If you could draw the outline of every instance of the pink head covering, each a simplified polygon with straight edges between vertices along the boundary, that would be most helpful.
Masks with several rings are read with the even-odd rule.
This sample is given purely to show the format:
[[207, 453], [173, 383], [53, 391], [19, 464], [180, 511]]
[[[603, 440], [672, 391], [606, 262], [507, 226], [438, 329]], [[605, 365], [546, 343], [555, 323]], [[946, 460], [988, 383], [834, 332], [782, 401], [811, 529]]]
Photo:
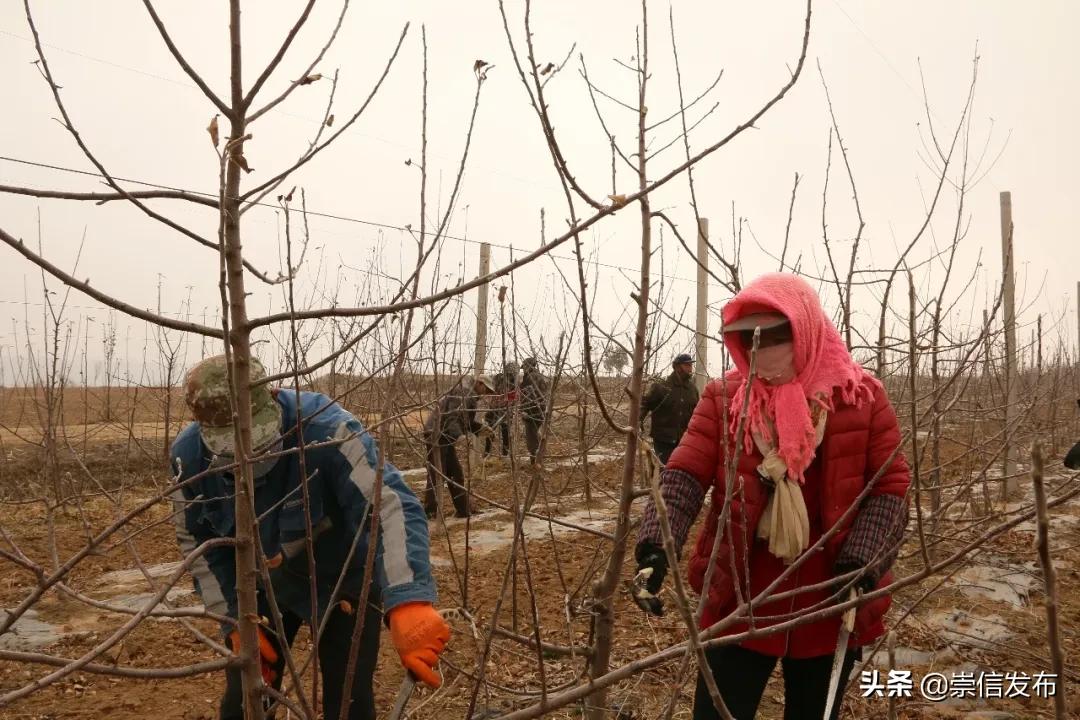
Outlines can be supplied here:
[[[792, 328], [795, 379], [788, 383], [772, 386], [755, 377], [749, 385], [750, 398], [743, 448], [753, 447], [752, 433], [756, 433], [775, 445], [779, 456], [787, 465], [790, 477], [802, 483], [806, 469], [812, 461], [817, 443], [809, 402], [813, 402], [828, 411], [833, 411], [833, 392], [838, 389], [845, 404], [859, 406], [872, 399], [873, 385], [864, 383], [864, 377], [876, 381], [852, 358], [838, 332], [823, 310], [818, 295], [806, 281], [795, 275], [784, 273], [769, 273], [756, 279], [745, 287], [723, 308], [722, 315], [725, 326], [749, 314], [764, 312], [779, 312], [788, 318]], [[725, 333], [724, 340], [735, 366], [727, 378], [741, 381], [732, 399], [730, 418], [731, 432], [737, 432], [739, 415], [747, 390], [745, 379], [749, 371], [749, 348], [744, 348], [736, 333]], [[775, 427], [777, 437], [773, 437], [770, 420]]]

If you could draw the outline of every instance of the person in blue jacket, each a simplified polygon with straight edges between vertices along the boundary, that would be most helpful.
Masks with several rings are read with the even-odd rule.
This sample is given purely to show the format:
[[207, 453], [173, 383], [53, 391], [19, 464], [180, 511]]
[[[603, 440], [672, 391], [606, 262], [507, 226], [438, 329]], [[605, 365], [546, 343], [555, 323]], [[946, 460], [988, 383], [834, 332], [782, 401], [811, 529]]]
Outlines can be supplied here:
[[[260, 383], [251, 389], [254, 501], [259, 538], [269, 571], [271, 588], [258, 584], [259, 615], [272, 618], [267, 594], [271, 589], [281, 613], [284, 637], [279, 636], [274, 620], [260, 622], [259, 639], [263, 679], [279, 687], [284, 667], [283, 644], [290, 644], [302, 624], [326, 625], [318, 644], [325, 718], [339, 718], [353, 626], [361, 611], [365, 614], [357, 664], [348, 700], [350, 720], [375, 718], [373, 684], [383, 612], [388, 616], [392, 639], [404, 666], [419, 680], [436, 687], [442, 682], [434, 667], [449, 638], [449, 628], [433, 605], [438, 599], [429, 561], [428, 525], [422, 505], [392, 463], [384, 462], [374, 574], [366, 608], [357, 608], [363, 585], [377, 464], [377, 445], [356, 418], [323, 394], [273, 389]], [[235, 537], [234, 435], [226, 358], [218, 355], [196, 364], [184, 378], [185, 401], [195, 419], [177, 435], [170, 452], [174, 477], [180, 483], [203, 473], [200, 479], [178, 486], [173, 495], [176, 537], [185, 557], [208, 539]], [[236, 566], [233, 546], [216, 546], [200, 557], [191, 568], [196, 590], [210, 612], [237, 619]], [[226, 690], [219, 706], [222, 720], [243, 718], [240, 670], [226, 670]], [[306, 541], [305, 474], [315, 565], [309, 569]], [[236, 625], [223, 625], [223, 636], [233, 652], [240, 650]], [[252, 383], [267, 377], [260, 362], [251, 359]], [[297, 418], [301, 418], [304, 468], [301, 472]], [[312, 608], [311, 578], [314, 573], [317, 606]]]

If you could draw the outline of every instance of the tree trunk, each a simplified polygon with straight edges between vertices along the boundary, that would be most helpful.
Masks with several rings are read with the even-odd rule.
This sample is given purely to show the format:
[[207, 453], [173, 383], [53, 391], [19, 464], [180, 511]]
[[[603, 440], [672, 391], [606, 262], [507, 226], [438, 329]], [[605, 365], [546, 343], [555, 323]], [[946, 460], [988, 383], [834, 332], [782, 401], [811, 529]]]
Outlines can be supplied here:
[[257, 559], [252, 470], [248, 459], [252, 454], [250, 382], [250, 336], [247, 324], [245, 284], [240, 226], [240, 166], [236, 159], [243, 154], [243, 137], [246, 131], [243, 106], [240, 16], [240, 0], [230, 0], [231, 106], [234, 114], [226, 154], [225, 188], [221, 208], [231, 330], [228, 340], [232, 355], [236, 457], [240, 464], [235, 473], [236, 556], [236, 585], [242, 665], [241, 671], [245, 720], [260, 720], [264, 717], [257, 626], [258, 611], [256, 595]]
[[[646, 193], [639, 198], [641, 230], [641, 262], [639, 288], [637, 300], [638, 308], [629, 397], [627, 442], [623, 462], [621, 488], [614, 535], [615, 541], [605, 573], [594, 587], [593, 595], [598, 601], [596, 605], [594, 652], [590, 663], [589, 674], [593, 679], [603, 675], [609, 670], [614, 624], [613, 608], [615, 592], [625, 558], [630, 520], [630, 509], [634, 496], [634, 484], [637, 461], [644, 368], [644, 360], [647, 331], [651, 249], [651, 213], [649, 197]], [[639, 75], [638, 177], [640, 191], [647, 188], [646, 164], [645, 96], [648, 75], [647, 60], [647, 20], [643, 15], [642, 46]], [[602, 720], [607, 713], [607, 689], [602, 688], [591, 695], [586, 716], [589, 720]]]
[[586, 439], [587, 401], [585, 390], [579, 388], [578, 405], [578, 436], [581, 470], [583, 476], [584, 490], [584, 496], [587, 507], [591, 507], [591, 484], [589, 476], [588, 457], [588, 449]]
[[933, 467], [930, 479], [930, 501], [932, 517], [931, 532], [936, 534], [941, 520], [938, 516], [941, 509], [941, 456], [940, 449], [941, 431], [939, 373], [939, 347], [941, 324], [941, 305], [937, 302], [933, 319], [933, 328], [931, 354], [931, 363], [932, 401], [931, 411], [932, 415], [931, 434], [931, 460]]
[[1043, 575], [1046, 598], [1045, 603], [1048, 642], [1050, 653], [1051, 666], [1057, 685], [1054, 697], [1056, 720], [1064, 720], [1067, 716], [1067, 710], [1064, 660], [1059, 627], [1059, 603], [1056, 580], [1056, 574], [1051, 554], [1049, 534], [1050, 524], [1043, 474], [1043, 459], [1041, 445], [1037, 440], [1032, 451], [1032, 477], [1034, 489], [1037, 523], [1037, 537], [1036, 548]]

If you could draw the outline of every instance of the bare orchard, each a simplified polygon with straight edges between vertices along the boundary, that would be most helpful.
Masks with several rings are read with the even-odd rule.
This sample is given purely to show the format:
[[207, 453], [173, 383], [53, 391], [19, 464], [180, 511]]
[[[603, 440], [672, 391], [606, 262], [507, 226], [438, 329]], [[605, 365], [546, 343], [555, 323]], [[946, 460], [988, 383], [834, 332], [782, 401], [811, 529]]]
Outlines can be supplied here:
[[[115, 410], [136, 423], [90, 422], [62, 426], [61, 482], [67, 501], [53, 504], [30, 420], [41, 396], [5, 393], [4, 484], [9, 493], [4, 529], [13, 564], [0, 589], [0, 604], [15, 607], [95, 538], [93, 549], [11, 626], [0, 649], [0, 681], [5, 692], [15, 692], [56, 667], [89, 655], [93, 662], [8, 705], [2, 717], [214, 718], [222, 683], [220, 673], [186, 674], [215, 656], [184, 624], [213, 636], [216, 623], [198, 618], [201, 606], [188, 580], [177, 572], [179, 561], [166, 495], [172, 482], [159, 460], [165, 426], [148, 420], [160, 409], [161, 392], [123, 390], [114, 394]], [[410, 711], [417, 718], [461, 717], [483, 672], [477, 711], [504, 714], [581, 686], [594, 641], [591, 589], [609, 554], [619, 491], [620, 448], [589, 395], [586, 378], [568, 378], [559, 394], [540, 489], [529, 513], [520, 515], [523, 543], [515, 544], [514, 487], [519, 498], [534, 479], [522, 462], [490, 457], [468, 469], [479, 512], [467, 521], [449, 518], [431, 523], [432, 557], [444, 607], [451, 607], [454, 639], [443, 660], [447, 682], [439, 691], [419, 690]], [[940, 487], [942, 511], [932, 514], [926, 497], [923, 537], [934, 568], [928, 576], [919, 533], [911, 533], [899, 560], [899, 587], [891, 616], [893, 656], [885, 644], [870, 657], [866, 670], [908, 669], [917, 677], [929, 672], [1011, 671], [1032, 673], [1050, 667], [1044, 609], [1045, 591], [1033, 544], [1036, 528], [1027, 456], [1020, 461], [1021, 489], [1009, 503], [998, 502], [1001, 473], [999, 423], [979, 417], [979, 406], [992, 405], [993, 383], [971, 378], [970, 407], [954, 407], [936, 450], [941, 460], [923, 465], [926, 495]], [[664, 652], [685, 643], [685, 628], [674, 613], [653, 621], [636, 608], [621, 584], [614, 595], [613, 667], [641, 667], [612, 684], [608, 703], [630, 717], [658, 717], [675, 697], [677, 717], [685, 715], [694, 675], [681, 670], [680, 653]], [[1080, 542], [1080, 501], [1071, 493], [1076, 480], [1059, 468], [1063, 441], [1047, 462], [1046, 483], [1052, 503], [1050, 529], [1052, 552], [1058, 564], [1058, 599], [1067, 657], [1076, 649], [1073, 631], [1080, 619], [1080, 572], [1069, 551]], [[414, 423], [404, 414], [383, 435], [412, 488], [422, 492], [425, 476]], [[390, 707], [401, 676], [394, 651], [385, 640], [376, 685], [380, 707]], [[898, 717], [948, 716], [977, 703], [959, 698], [944, 704], [900, 700]], [[103, 388], [67, 389], [64, 404], [73, 414], [102, 415]], [[1020, 698], [984, 701], [980, 707], [1010, 711], [1021, 717], [1053, 717], [1045, 701]], [[165, 591], [153, 614], [104, 653], [94, 649]], [[783, 713], [780, 680], [765, 693], [761, 717], [779, 718]], [[861, 699], [856, 677], [848, 693], [856, 718], [873, 712], [882, 699]], [[605, 395], [618, 417], [624, 381], [605, 381]], [[585, 706], [576, 699], [549, 715], [576, 718]], [[932, 438], [921, 430], [917, 449], [909, 443], [906, 452], [934, 453]], [[303, 634], [294, 648], [302, 664], [311, 647]], [[110, 535], [102, 536], [120, 517], [141, 509]], [[1064, 686], [1076, 681], [1077, 667], [1067, 664]], [[623, 579], [633, 576], [633, 560], [624, 562]], [[1057, 410], [1065, 419], [1071, 410], [1063, 400]], [[367, 409], [354, 403], [350, 408], [363, 418]], [[1037, 412], [1051, 412], [1052, 403], [1044, 400]], [[185, 608], [189, 618], [170, 617]]]
[[[91, 193], [2, 184], [0, 192], [42, 204], [41, 217], [79, 203], [119, 208], [209, 262], [214, 308], [202, 313], [160, 300], [181, 294], [161, 273], [156, 309], [129, 302], [111, 284], [51, 255], [44, 235], [21, 237], [0, 217], [3, 261], [25, 264], [41, 300], [16, 321], [0, 362], [0, 718], [215, 718], [226, 667], [240, 670], [247, 718], [320, 716], [311, 638], [304, 629], [288, 654], [290, 673], [279, 693], [260, 676], [256, 577], [267, 571], [253, 507], [252, 391], [265, 382], [282, 393], [321, 392], [353, 414], [417, 495], [427, 482], [423, 425], [456, 384], [533, 357], [550, 383], [536, 464], [528, 461], [521, 408], [510, 407], [511, 453], [485, 453], [484, 439], [466, 434], [457, 447], [476, 514], [460, 520], [440, 511], [429, 523], [432, 567], [453, 637], [441, 659], [442, 687], [416, 689], [405, 713], [411, 718], [687, 719], [703, 650], [739, 640], [721, 634], [769, 598], [742, 598], [734, 615], [696, 633], [692, 620], [700, 599], [666, 588], [664, 617], [647, 617], [630, 598], [635, 532], [648, 497], [659, 494], [656, 455], [642, 429], [642, 399], [677, 354], [695, 349], [702, 386], [729, 369], [716, 308], [764, 268], [801, 275], [817, 288], [851, 355], [882, 380], [897, 411], [911, 472], [910, 526], [896, 564], [888, 632], [847, 679], [846, 717], [1079, 717], [1080, 476], [1061, 461], [1080, 436], [1080, 362], [1063, 318], [1031, 311], [1040, 298], [1017, 292], [1011, 194], [1000, 192], [1000, 237], [978, 239], [1000, 263], [969, 262], [969, 201], [1000, 148], [972, 122], [979, 57], [947, 113], [924, 99], [922, 210], [908, 236], [877, 242], [893, 219], [864, 217], [858, 163], [852, 163], [824, 71], [808, 54], [817, 4], [784, 4], [790, 43], [773, 48], [788, 71], [738, 103], [739, 118], [724, 128], [704, 122], [718, 109], [720, 67], [704, 87], [684, 87], [676, 13], [640, 4], [630, 60], [611, 61], [623, 85], [606, 89], [596, 60], [534, 30], [531, 3], [497, 3], [494, 12], [506, 61], [474, 61], [468, 97], [459, 97], [460, 143], [430, 151], [454, 157], [454, 172], [434, 178], [428, 139], [444, 108], [428, 108], [428, 27], [385, 28], [379, 51], [362, 48], [364, 96], [340, 100], [339, 74], [323, 65], [350, 7], [342, 1], [317, 47], [293, 48], [315, 2], [306, 2], [272, 53], [247, 53], [240, 0], [229, 0], [227, 21], [212, 29], [228, 41], [228, 61], [207, 81], [150, 0], [145, 27], [198, 94], [209, 194], [123, 180], [80, 127], [80, 113], [114, 109], [73, 107], [34, 2], [24, 2], [29, 55], [66, 137], [100, 182]], [[342, 164], [338, 139], [366, 115], [406, 53], [417, 60], [418, 150], [405, 164], [414, 172], [417, 218], [399, 228], [402, 243], [366, 259], [321, 257], [307, 202], [326, 164]], [[494, 263], [485, 243], [476, 273], [447, 246], [462, 214], [470, 155], [496, 109], [484, 104], [495, 72], [514, 85], [531, 123], [517, 131], [537, 137], [561, 203], [537, 208], [532, 237]], [[823, 177], [796, 175], [775, 199], [787, 213], [786, 229], [760, 242], [743, 217], [709, 221], [697, 174], [759, 127], [795, 86], [820, 82], [827, 140]], [[190, 417], [181, 390], [185, 371], [201, 358], [226, 352], [231, 407], [235, 408], [235, 537], [215, 538], [183, 556], [175, 540], [169, 448]], [[236, 548], [238, 617], [213, 616], [195, 594], [189, 569], [215, 543]], [[956, 678], [1050, 674], [1055, 688], [928, 697], [918, 682], [933, 672]], [[295, 153], [257, 144], [263, 122], [302, 99], [322, 120]], [[617, 223], [630, 271], [619, 291], [599, 279], [593, 233]], [[575, 123], [589, 128], [602, 151], [603, 182], [587, 181], [563, 134]], [[269, 206], [276, 213], [278, 270], [254, 262], [252, 211]], [[374, 690], [380, 715], [393, 704], [404, 673], [384, 632]], [[661, 259], [674, 248], [698, 269], [697, 297], [671, 282]], [[821, 218], [812, 255], [796, 249], [791, 218], [810, 204]], [[367, 262], [355, 287], [331, 287], [327, 266]], [[555, 268], [549, 293], [530, 301], [520, 288], [538, 268]], [[766, 691], [760, 717], [783, 717], [783, 685], [777, 674]], [[910, 671], [914, 689], [885, 698], [871, 683]], [[588, 117], [555, 119], [567, 92], [587, 95]], [[143, 333], [142, 361], [121, 347], [124, 322]], [[221, 643], [221, 621], [240, 632], [239, 655]], [[846, 605], [833, 602], [815, 614], [840, 615]], [[255, 357], [271, 377], [252, 381]]]

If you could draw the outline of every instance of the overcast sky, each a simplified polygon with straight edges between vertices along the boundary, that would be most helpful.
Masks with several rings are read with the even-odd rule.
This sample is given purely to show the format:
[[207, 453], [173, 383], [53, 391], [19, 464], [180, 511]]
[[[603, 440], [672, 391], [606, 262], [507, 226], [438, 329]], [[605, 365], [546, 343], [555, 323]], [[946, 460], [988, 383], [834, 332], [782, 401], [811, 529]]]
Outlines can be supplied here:
[[[814, 5], [808, 62], [798, 85], [754, 128], [708, 159], [696, 172], [697, 197], [717, 243], [732, 247], [732, 212], [744, 219], [742, 258], [744, 280], [777, 265], [794, 175], [801, 174], [789, 249], [810, 273], [823, 269], [822, 201], [830, 123], [818, 62], [824, 73], [856, 181], [865, 222], [860, 266], [890, 266], [921, 224], [935, 181], [920, 67], [925, 81], [934, 131], [943, 142], [952, 136], [968, 90], [976, 48], [980, 60], [970, 136], [971, 166], [983, 160], [962, 212], [966, 232], [953, 279], [957, 291], [974, 274], [979, 281], [950, 319], [956, 326], [975, 319], [1000, 276], [999, 192], [1013, 192], [1018, 282], [1029, 323], [1039, 311], [1046, 315], [1048, 342], [1076, 337], [1076, 281], [1080, 278], [1078, 88], [1080, 4], [1068, 2], [818, 0]], [[304, 294], [340, 283], [340, 303], [363, 295], [373, 257], [392, 276], [412, 260], [408, 233], [357, 222], [419, 227], [418, 162], [421, 94], [421, 25], [426, 26], [429, 64], [429, 221], [445, 206], [462, 148], [475, 87], [474, 60], [493, 63], [484, 87], [458, 208], [446, 240], [442, 272], [475, 274], [479, 241], [492, 242], [494, 266], [506, 263], [510, 247], [530, 249], [540, 243], [539, 213], [545, 208], [549, 238], [565, 230], [568, 211], [540, 131], [512, 62], [496, 2], [353, 3], [335, 46], [317, 69], [326, 76], [341, 71], [333, 110], [339, 124], [371, 90], [407, 21], [412, 23], [396, 63], [369, 109], [335, 146], [296, 175], [310, 210], [347, 219], [313, 216]], [[113, 175], [199, 191], [216, 192], [217, 161], [205, 130], [214, 110], [174, 62], [139, 2], [47, 0], [32, 5], [52, 68], [79, 132]], [[216, 256], [119, 202], [101, 206], [0, 195], [0, 228], [36, 244], [39, 207], [46, 256], [70, 269], [85, 229], [86, 239], [77, 275], [135, 305], [153, 307], [161, 284], [164, 308], [176, 312], [189, 295], [195, 317], [216, 303]], [[711, 144], [747, 118], [785, 82], [798, 56], [804, 12], [801, 2], [720, 3], [685, 0], [672, 4], [685, 94], [694, 98], [723, 71], [716, 88], [689, 116], [717, 107], [690, 135], [694, 149]], [[539, 62], [560, 62], [574, 45], [570, 62], [547, 86], [556, 133], [576, 178], [596, 198], [611, 193], [611, 156], [580, 72], [582, 54], [592, 80], [615, 98], [636, 104], [635, 77], [613, 60], [632, 63], [641, 6], [623, 0], [534, 2], [532, 25]], [[40, 75], [21, 2], [0, 4], [0, 54], [6, 103], [0, 135], [0, 184], [79, 190], [101, 188], [96, 179], [10, 161], [21, 160], [81, 170], [93, 169], [66, 132]], [[246, 152], [255, 184], [283, 168], [304, 150], [323, 116], [330, 82], [309, 85], [255, 124]], [[598, 321], [621, 332], [630, 327], [622, 312], [640, 256], [636, 207], [591, 231], [587, 249], [600, 262], [595, 309]], [[177, 45], [220, 95], [227, 96], [228, 42], [226, 2], [157, 3]], [[0, 248], [0, 342], [18, 355], [24, 311], [39, 314], [40, 278], [35, 269], [10, 249]], [[303, 3], [266, 1], [244, 4], [245, 79], [250, 83], [280, 42]], [[662, 119], [677, 109], [667, 2], [649, 7], [649, 119]], [[515, 274], [518, 305], [533, 332], [557, 332], [564, 289], [549, 259]], [[272, 98], [309, 63], [336, 19], [339, 3], [323, 0], [263, 96]], [[826, 221], [844, 266], [856, 222], [841, 159], [834, 154]], [[660, 256], [671, 292], [667, 307], [692, 322], [694, 262], [668, 234]], [[276, 273], [280, 260], [274, 210], [261, 208], [245, 216], [244, 249], [255, 263]], [[956, 192], [947, 187], [936, 223], [912, 260], [923, 261], [951, 238], [957, 215]], [[693, 220], [684, 179], [656, 194], [654, 206], [664, 208], [690, 237]], [[627, 155], [635, 149], [636, 115], [601, 97], [600, 108]], [[161, 201], [154, 207], [212, 238], [216, 224], [214, 212]], [[256, 312], [281, 305], [280, 294], [249, 278]], [[926, 298], [938, 290], [941, 267], [923, 265], [916, 277]], [[681, 142], [652, 160], [653, 179], [680, 161]], [[73, 311], [103, 322], [107, 315], [90, 299], [73, 295]], [[876, 288], [859, 292], [860, 322], [870, 322]], [[508, 2], [515, 41], [524, 41], [520, 2]], [[656, 131], [653, 150], [675, 138], [675, 122]], [[617, 191], [632, 192], [637, 180], [620, 166]], [[131, 344], [142, 347], [142, 325], [134, 323]], [[906, 292], [894, 304], [901, 317], [906, 313]], [[101, 330], [91, 324], [91, 358]]]

